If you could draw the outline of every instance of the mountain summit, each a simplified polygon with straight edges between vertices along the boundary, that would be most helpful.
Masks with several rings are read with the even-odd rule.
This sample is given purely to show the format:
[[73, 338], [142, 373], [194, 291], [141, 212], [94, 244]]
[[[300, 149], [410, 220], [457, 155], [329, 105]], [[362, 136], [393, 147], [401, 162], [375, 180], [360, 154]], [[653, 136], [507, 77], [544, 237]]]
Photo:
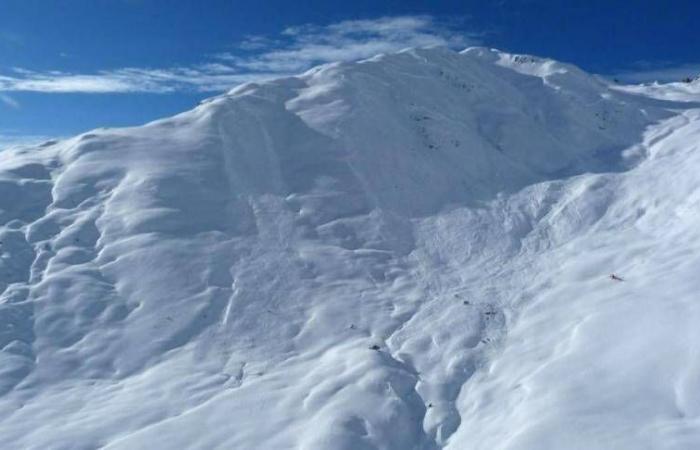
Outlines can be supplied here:
[[407, 50], [358, 62], [323, 65], [299, 76], [242, 85], [182, 114], [134, 128], [98, 130], [64, 141], [0, 152], [0, 430], [4, 448], [107, 449], [171, 448], [380, 450], [691, 448], [700, 441], [698, 390], [700, 229], [697, 212], [700, 205], [700, 105], [675, 89], [614, 86], [573, 66], [546, 59], [474, 47], [459, 53], [438, 48]]

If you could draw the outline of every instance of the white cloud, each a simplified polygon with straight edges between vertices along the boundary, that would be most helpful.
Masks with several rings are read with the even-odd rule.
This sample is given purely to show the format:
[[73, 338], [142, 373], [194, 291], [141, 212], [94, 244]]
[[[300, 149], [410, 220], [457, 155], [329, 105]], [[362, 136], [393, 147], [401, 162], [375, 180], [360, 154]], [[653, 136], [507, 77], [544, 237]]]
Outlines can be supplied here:
[[0, 151], [15, 147], [18, 147], [36, 145], [51, 140], [52, 138], [47, 136], [31, 135], [26, 135], [11, 131], [12, 130], [0, 130]]
[[365, 20], [350, 20], [324, 26], [308, 25], [287, 28], [281, 34], [281, 39], [267, 41], [261, 37], [251, 38], [247, 41], [255, 45], [256, 53], [243, 57], [233, 54], [217, 55], [222, 59], [233, 63], [238, 67], [254, 71], [264, 71], [279, 72], [305, 70], [316, 64], [337, 61], [357, 60], [371, 57], [379, 53], [393, 52], [409, 47], [445, 46], [454, 47], [462, 47], [477, 43], [478, 37], [474, 34], [469, 35], [455, 30], [447, 24], [440, 22], [429, 16], [402, 16]]
[[[237, 73], [230, 67], [217, 64], [209, 64], [199, 67], [187, 68], [154, 69], [126, 68], [109, 71], [102, 71], [95, 74], [75, 74], [59, 72], [25, 72], [17, 76], [0, 76], [0, 91], [26, 91], [50, 93], [122, 93], [137, 92], [166, 93], [181, 90], [222, 91], [236, 84], [251, 80], [251, 74]], [[259, 74], [260, 78], [265, 74]]]
[[409, 47], [443, 46], [464, 47], [477, 42], [477, 37], [456, 30], [448, 24], [429, 16], [400, 16], [366, 20], [350, 20], [323, 26], [307, 25], [287, 28], [277, 36], [249, 36], [236, 47], [236, 52], [213, 55], [209, 60], [196, 66], [167, 68], [123, 68], [87, 74], [54, 71], [38, 72], [15, 67], [12, 74], [0, 74], [0, 91], [27, 91], [53, 93], [115, 93], [138, 92], [164, 93], [185, 90], [207, 92], [225, 91], [235, 85], [248, 81], [298, 73], [320, 63], [364, 59], [380, 53], [393, 52]]
[[237, 47], [242, 50], [253, 51], [263, 49], [275, 45], [280, 42], [269, 37], [252, 35], [253, 36], [247, 36]]
[[16, 100], [9, 96], [5, 94], [0, 93], [0, 103], [2, 103], [14, 109], [18, 109], [20, 108], [20, 104]]

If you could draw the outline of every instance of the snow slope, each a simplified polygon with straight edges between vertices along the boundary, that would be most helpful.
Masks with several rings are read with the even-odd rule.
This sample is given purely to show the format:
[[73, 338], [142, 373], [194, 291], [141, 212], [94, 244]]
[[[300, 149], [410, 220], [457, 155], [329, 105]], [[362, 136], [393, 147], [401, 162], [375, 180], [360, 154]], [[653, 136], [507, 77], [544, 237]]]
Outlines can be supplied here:
[[[416, 49], [363, 61], [322, 66], [297, 77], [241, 86], [186, 113], [137, 128], [100, 130], [65, 141], [0, 152], [0, 428], [4, 449], [138, 449], [169, 448], [383, 450], [432, 449], [692, 449], [700, 444], [700, 348], [697, 331], [700, 254], [697, 210], [700, 205], [700, 104], [695, 98], [612, 86], [572, 66], [544, 59], [473, 47], [459, 54], [445, 49]], [[608, 280], [611, 271], [625, 278], [624, 283]]]

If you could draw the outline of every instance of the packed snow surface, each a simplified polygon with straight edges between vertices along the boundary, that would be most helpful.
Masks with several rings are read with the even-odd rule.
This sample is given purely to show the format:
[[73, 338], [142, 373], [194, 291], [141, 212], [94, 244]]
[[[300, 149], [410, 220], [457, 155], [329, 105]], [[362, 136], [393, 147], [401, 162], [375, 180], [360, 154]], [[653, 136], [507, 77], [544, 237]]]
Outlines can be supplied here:
[[480, 450], [698, 449], [700, 438], [700, 97], [690, 86], [619, 87], [555, 61], [473, 47], [459, 54], [445, 49], [416, 49], [357, 62], [322, 66], [297, 77], [241, 86], [186, 113], [137, 128], [99, 130], [64, 141], [0, 152], [0, 430], [3, 449]]

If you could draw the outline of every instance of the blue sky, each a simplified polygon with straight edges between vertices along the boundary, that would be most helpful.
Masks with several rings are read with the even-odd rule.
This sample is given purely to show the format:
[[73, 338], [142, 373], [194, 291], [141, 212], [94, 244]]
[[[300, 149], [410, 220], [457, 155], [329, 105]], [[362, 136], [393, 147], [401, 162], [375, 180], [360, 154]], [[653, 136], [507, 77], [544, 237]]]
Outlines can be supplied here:
[[101, 126], [134, 125], [189, 109], [201, 100], [248, 80], [297, 73], [324, 61], [357, 59], [410, 46], [445, 45], [458, 49], [472, 45], [484, 45], [510, 51], [550, 57], [576, 64], [589, 71], [632, 81], [673, 80], [700, 73], [700, 35], [697, 31], [700, 1], [592, 0], [585, 1], [497, 0], [426, 1], [398, 0], [310, 1], [252, 0], [0, 0], [0, 146], [57, 136], [66, 136]]

